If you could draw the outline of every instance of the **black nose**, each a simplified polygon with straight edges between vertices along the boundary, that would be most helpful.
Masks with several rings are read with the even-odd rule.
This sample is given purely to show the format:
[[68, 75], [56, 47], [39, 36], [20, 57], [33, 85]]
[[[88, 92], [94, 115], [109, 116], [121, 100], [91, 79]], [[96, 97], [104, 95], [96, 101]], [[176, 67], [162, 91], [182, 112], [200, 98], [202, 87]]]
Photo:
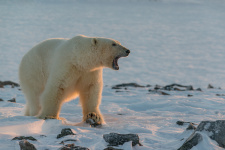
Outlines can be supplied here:
[[126, 53], [129, 54], [130, 52], [130, 50], [127, 50]]

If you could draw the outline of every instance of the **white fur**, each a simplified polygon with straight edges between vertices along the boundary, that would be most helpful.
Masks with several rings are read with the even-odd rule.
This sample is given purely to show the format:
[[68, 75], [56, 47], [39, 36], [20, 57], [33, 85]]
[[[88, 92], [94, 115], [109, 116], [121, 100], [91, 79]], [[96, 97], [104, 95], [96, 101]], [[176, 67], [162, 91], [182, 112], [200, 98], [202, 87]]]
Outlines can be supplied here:
[[[99, 106], [101, 102], [101, 97], [103, 85], [102, 74], [102, 68], [107, 67], [112, 68], [112, 62], [115, 57], [119, 55], [125, 56], [126, 48], [122, 46], [119, 42], [111, 39], [103, 38], [95, 38], [83, 36], [77, 36], [71, 39], [51, 39], [41, 42], [30, 50], [22, 59], [19, 70], [19, 77], [21, 86], [26, 98], [26, 102], [25, 115], [30, 116], [36, 116], [40, 118], [45, 118], [47, 117], [59, 119], [60, 110], [63, 103], [79, 96], [83, 111], [83, 120], [86, 121], [88, 113], [95, 112], [101, 119], [102, 124], [104, 120], [99, 109]], [[112, 46], [112, 43], [115, 43], [119, 46]]]

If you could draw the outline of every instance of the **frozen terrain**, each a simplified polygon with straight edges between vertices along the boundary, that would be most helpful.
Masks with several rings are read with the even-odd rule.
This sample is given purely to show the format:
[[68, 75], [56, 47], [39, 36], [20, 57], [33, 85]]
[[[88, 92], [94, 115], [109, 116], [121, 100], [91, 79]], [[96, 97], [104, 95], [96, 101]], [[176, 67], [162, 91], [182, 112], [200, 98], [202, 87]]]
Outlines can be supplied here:
[[[107, 143], [103, 140], [102, 135], [110, 132], [125, 133], [138, 133], [142, 146], [131, 147], [131, 142], [118, 147], [123, 149], [158, 150], [173, 150], [179, 148], [193, 131], [185, 131], [187, 125], [181, 126], [177, 125], [176, 121], [180, 120], [198, 123], [204, 120], [217, 120], [225, 118], [225, 96], [216, 96], [216, 94], [225, 94], [225, 8], [225, 1], [221, 0], [155, 0], [111, 0], [107, 1], [101, 0], [68, 0], [64, 1], [60, 0], [35, 0], [29, 1], [25, 0], [19, 1], [13, 0], [9, 1], [3, 0], [0, 4], [0, 81], [10, 80], [18, 82], [18, 66], [24, 54], [36, 44], [48, 38], [70, 38], [79, 34], [112, 38], [118, 40], [125, 46], [131, 50], [129, 57], [119, 60], [120, 70], [116, 71], [104, 69], [104, 86], [101, 110], [107, 123], [101, 128], [93, 128], [81, 123], [82, 114], [78, 99], [64, 104], [60, 115], [68, 120], [64, 121], [50, 120], [44, 120], [23, 116], [23, 108], [25, 104], [24, 96], [20, 90], [8, 86], [0, 89], [0, 97], [5, 101], [0, 103], [0, 149], [19, 150], [19, 141], [11, 141], [15, 136], [26, 135], [35, 137], [38, 141], [30, 141], [38, 150], [53, 149], [58, 149], [62, 146], [61, 141], [68, 138], [76, 139], [75, 145], [87, 147], [92, 150], [101, 150], [107, 147]], [[111, 88], [114, 84], [134, 82], [143, 85], [154, 85], [158, 84], [163, 86], [173, 83], [177, 83], [185, 85], [193, 85], [195, 89], [200, 87], [203, 91], [165, 91], [171, 95], [161, 95], [157, 93], [150, 93], [148, 90], [154, 87], [120, 89], [121, 93]], [[220, 150], [216, 142], [206, 138], [191, 150]], [[61, 139], [56, 139], [62, 128], [71, 128], [76, 135], [65, 137]], [[16, 98], [17, 103], [10, 103], [5, 100]], [[206, 89], [209, 83], [215, 86], [215, 89]], [[193, 97], [187, 97], [189, 93]]]

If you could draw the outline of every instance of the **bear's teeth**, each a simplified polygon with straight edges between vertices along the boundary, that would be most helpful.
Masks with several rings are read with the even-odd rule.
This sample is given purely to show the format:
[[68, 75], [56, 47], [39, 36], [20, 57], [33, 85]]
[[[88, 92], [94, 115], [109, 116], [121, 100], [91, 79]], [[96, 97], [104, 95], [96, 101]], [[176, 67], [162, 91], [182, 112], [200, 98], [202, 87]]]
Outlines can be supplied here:
[[116, 57], [113, 61], [113, 67], [115, 70], [119, 70], [118, 61], [119, 57]]

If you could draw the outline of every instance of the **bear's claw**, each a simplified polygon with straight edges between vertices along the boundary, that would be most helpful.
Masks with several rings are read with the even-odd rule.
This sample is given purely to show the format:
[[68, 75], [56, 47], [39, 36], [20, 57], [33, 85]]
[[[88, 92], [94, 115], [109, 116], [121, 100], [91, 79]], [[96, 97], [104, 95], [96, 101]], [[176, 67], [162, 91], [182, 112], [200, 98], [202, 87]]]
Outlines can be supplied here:
[[101, 125], [101, 119], [99, 115], [98, 115], [94, 112], [90, 113], [86, 116], [86, 123], [90, 124], [93, 128], [94, 127]]

